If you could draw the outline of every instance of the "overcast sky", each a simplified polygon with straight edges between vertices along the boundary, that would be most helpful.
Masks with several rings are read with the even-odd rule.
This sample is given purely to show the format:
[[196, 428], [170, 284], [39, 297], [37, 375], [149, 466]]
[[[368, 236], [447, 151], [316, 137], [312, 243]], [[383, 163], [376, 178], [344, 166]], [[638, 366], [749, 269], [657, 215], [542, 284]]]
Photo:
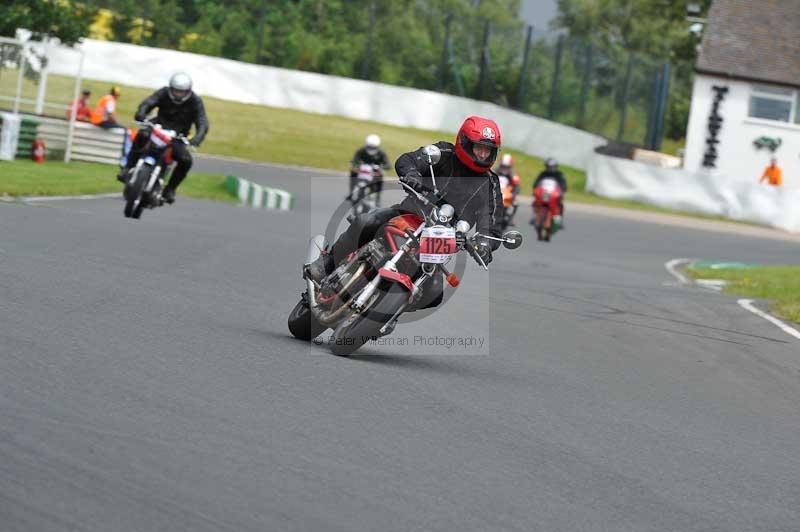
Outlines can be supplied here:
[[556, 8], [557, 0], [522, 0], [521, 4], [520, 15], [523, 20], [532, 25], [538, 30], [543, 30], [548, 28], [549, 22], [553, 19], [557, 12]]

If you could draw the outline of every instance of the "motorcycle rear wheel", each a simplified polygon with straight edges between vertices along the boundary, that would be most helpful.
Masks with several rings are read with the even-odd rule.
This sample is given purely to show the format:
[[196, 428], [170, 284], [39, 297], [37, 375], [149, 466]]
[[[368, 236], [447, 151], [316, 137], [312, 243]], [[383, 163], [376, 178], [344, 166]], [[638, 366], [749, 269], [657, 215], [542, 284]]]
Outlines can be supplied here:
[[306, 341], [310, 341], [318, 336], [328, 328], [318, 322], [309, 308], [307, 293], [303, 292], [301, 299], [295, 306], [288, 317], [288, 327], [291, 333], [295, 338]]
[[409, 294], [406, 289], [396, 284], [392, 284], [384, 294], [365, 312], [352, 314], [336, 327], [329, 345], [332, 353], [338, 356], [347, 356], [353, 353], [369, 341], [381, 336], [380, 329], [384, 326], [400, 307], [408, 301]]

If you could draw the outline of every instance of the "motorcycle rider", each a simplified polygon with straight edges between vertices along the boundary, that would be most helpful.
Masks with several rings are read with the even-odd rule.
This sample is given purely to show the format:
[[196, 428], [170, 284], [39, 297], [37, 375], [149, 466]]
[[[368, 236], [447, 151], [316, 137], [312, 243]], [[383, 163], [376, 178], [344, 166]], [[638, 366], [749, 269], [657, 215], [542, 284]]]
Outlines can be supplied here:
[[501, 185], [503, 181], [504, 176], [512, 188], [512, 192], [515, 199], [518, 194], [520, 189], [520, 182], [521, 180], [519, 175], [515, 174], [513, 167], [513, 157], [509, 154], [503, 154], [500, 164], [497, 169], [496, 172], [501, 179]]
[[[356, 185], [359, 166], [362, 164], [376, 165], [385, 170], [390, 168], [390, 166], [387, 154], [380, 148], [381, 140], [377, 134], [369, 134], [365, 140], [365, 145], [360, 148], [356, 151], [350, 164], [350, 186], [349, 191], [352, 191]], [[376, 205], [380, 205], [380, 194], [383, 188], [383, 180], [382, 176], [375, 177], [366, 193], [376, 192]]]
[[[553, 158], [548, 158], [545, 162], [545, 168], [537, 177], [532, 187], [534, 191], [544, 179], [554, 179], [558, 184], [562, 193], [559, 205], [561, 214], [554, 217], [554, 221], [562, 230], [564, 227], [563, 220], [564, 210], [563, 199], [568, 189], [567, 180], [559, 168], [557, 160]], [[529, 224], [534, 225], [535, 220], [532, 218]]]
[[[517, 195], [519, 194], [521, 180], [520, 176], [514, 173], [513, 166], [513, 157], [509, 154], [504, 154], [496, 171], [500, 180], [501, 188], [504, 190], [509, 187], [511, 193], [510, 200], [510, 204], [505, 206], [515, 205]], [[514, 217], [512, 214], [508, 224], [510, 226], [515, 226]]]
[[[502, 236], [500, 226], [503, 209], [502, 197], [498, 177], [491, 169], [501, 145], [501, 132], [493, 120], [476, 116], [468, 116], [458, 131], [455, 144], [445, 141], [434, 143], [441, 151], [441, 159], [433, 167], [440, 196], [453, 206], [458, 217], [475, 225], [478, 232], [496, 237]], [[392, 218], [401, 214], [426, 212], [428, 208], [413, 194], [409, 194], [401, 203], [388, 208], [379, 209], [357, 216], [329, 250], [308, 266], [306, 275], [318, 283], [352, 252], [373, 239], [378, 229]], [[395, 169], [402, 182], [423, 194], [434, 190], [427, 159], [422, 148], [399, 156], [395, 164]], [[478, 238], [476, 250], [486, 264], [492, 262], [492, 251], [499, 247], [499, 241]], [[436, 306], [441, 299], [441, 289], [436, 289], [438, 296], [430, 306]], [[435, 280], [441, 287], [441, 279]]]
[[[169, 84], [155, 92], [141, 103], [135, 115], [135, 120], [143, 121], [154, 108], [158, 108], [157, 116], [152, 121], [168, 129], [174, 130], [183, 135], [188, 135], [193, 124], [195, 128], [195, 134], [189, 141], [190, 146], [198, 147], [208, 132], [209, 125], [202, 100], [192, 89], [192, 79], [186, 72], [177, 72], [170, 77]], [[186, 145], [177, 140], [172, 143], [173, 157], [177, 164], [162, 194], [163, 200], [170, 204], [175, 201], [175, 191], [188, 173], [193, 163], [192, 157]], [[149, 130], [145, 129], [137, 132], [126, 166], [117, 178], [124, 182], [127, 171], [134, 167], [141, 155], [149, 139]]]

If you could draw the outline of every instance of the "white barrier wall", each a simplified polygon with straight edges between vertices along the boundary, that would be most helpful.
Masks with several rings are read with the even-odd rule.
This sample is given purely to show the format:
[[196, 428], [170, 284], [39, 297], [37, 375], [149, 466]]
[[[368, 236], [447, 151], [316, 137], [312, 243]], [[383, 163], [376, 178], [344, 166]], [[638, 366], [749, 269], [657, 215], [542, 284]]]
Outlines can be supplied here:
[[[341, 116], [404, 127], [455, 132], [465, 117], [474, 114], [491, 117], [497, 121], [501, 129], [505, 145], [539, 157], [552, 156], [569, 165], [585, 170], [594, 148], [606, 144], [603, 138], [574, 128], [500, 107], [493, 104], [429, 91], [399, 87], [367, 81], [264, 66], [176, 51], [85, 39], [79, 47], [86, 53], [83, 78], [155, 89], [165, 85], [171, 74], [178, 70], [185, 70], [194, 78], [196, 91], [200, 94], [227, 100]], [[78, 61], [78, 52], [59, 48], [51, 59], [51, 73], [70, 75], [74, 72]]]
[[800, 231], [800, 189], [780, 188], [729, 179], [722, 175], [656, 167], [628, 160], [593, 153], [588, 170], [586, 186], [587, 190], [612, 199], [631, 200], [666, 208], [720, 216], [793, 231]]

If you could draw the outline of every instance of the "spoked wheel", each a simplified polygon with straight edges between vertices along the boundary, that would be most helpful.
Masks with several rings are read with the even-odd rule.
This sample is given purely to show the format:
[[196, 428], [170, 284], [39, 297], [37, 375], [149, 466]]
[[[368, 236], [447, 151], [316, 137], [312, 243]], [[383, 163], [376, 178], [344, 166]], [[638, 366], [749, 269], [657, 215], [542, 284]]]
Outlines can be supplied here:
[[307, 293], [303, 292], [301, 299], [295, 306], [291, 312], [288, 319], [288, 326], [291, 333], [295, 338], [306, 341], [310, 341], [318, 336], [328, 328], [319, 323], [310, 311]]
[[[381, 336], [380, 330], [408, 300], [408, 292], [401, 286], [392, 284], [385, 293], [380, 293], [377, 300], [364, 312], [351, 315], [336, 327], [330, 345], [332, 353], [339, 356], [346, 356], [352, 354], [370, 340], [376, 339]], [[388, 287], [382, 287], [385, 291]]]

